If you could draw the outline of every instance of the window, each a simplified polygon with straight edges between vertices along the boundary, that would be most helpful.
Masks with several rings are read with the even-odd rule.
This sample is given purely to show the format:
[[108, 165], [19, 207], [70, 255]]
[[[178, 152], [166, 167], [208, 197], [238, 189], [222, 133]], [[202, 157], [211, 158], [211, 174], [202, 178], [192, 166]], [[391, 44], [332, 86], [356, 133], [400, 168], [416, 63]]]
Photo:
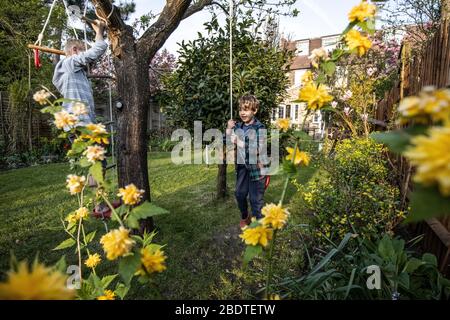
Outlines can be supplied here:
[[284, 118], [284, 113], [283, 115], [284, 107], [280, 107], [278, 108], [279, 110], [279, 116], [277, 117], [281, 118]]
[[286, 111], [285, 118], [291, 118], [291, 106], [289, 105], [286, 106]]
[[299, 110], [299, 106], [297, 105], [295, 105], [295, 113], [293, 118], [295, 119], [293, 120], [298, 120], [299, 118], [299, 113], [298, 115]]
[[302, 56], [307, 55], [309, 55], [309, 40], [302, 40], [297, 42], [297, 54]]
[[321, 115], [320, 111], [317, 111], [314, 115], [313, 119], [313, 123], [317, 123], [321, 122]]
[[274, 120], [276, 120], [277, 110], [279, 108], [276, 108], [272, 109], [272, 120], [276, 121]]
[[339, 37], [338, 36], [334, 36], [332, 37], [322, 38], [322, 47], [323, 47], [329, 52], [333, 51], [337, 46], [339, 39]]
[[299, 70], [295, 70], [294, 77], [294, 85], [297, 86], [302, 84], [301, 81], [302, 76], [305, 74], [306, 70], [307, 69], [301, 69]]

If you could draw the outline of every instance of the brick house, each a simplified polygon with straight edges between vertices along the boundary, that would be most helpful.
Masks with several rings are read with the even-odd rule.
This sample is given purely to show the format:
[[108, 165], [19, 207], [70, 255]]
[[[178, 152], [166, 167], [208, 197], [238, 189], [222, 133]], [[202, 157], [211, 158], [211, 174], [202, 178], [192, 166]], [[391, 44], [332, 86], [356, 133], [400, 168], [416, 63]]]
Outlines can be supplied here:
[[[274, 109], [272, 115], [272, 124], [279, 118], [291, 118], [291, 125], [295, 128], [300, 128], [304, 117], [306, 113], [306, 103], [293, 102], [298, 99], [299, 90], [302, 85], [301, 79], [305, 72], [312, 68], [311, 61], [309, 58], [313, 50], [323, 47], [330, 52], [336, 47], [339, 40], [340, 34], [324, 36], [319, 38], [305, 39], [290, 41], [283, 39], [281, 45], [296, 51], [296, 54], [287, 74], [289, 81], [289, 86], [287, 90], [287, 96], [284, 101], [280, 104], [278, 108]], [[324, 123], [320, 112], [318, 111], [307, 118], [305, 125], [311, 135], [318, 136], [322, 136], [324, 129]]]

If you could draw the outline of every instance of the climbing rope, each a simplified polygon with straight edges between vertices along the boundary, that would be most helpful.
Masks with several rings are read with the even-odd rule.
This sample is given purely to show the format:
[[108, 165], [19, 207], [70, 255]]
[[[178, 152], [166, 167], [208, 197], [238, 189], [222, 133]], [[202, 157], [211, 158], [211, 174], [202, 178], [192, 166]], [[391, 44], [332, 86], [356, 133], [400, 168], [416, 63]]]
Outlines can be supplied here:
[[233, 57], [232, 52], [232, 46], [233, 42], [232, 31], [233, 11], [233, 4], [234, 6], [233, 0], [229, 0], [229, 24], [230, 44], [229, 52], [230, 76], [230, 119], [233, 119], [233, 75], [232, 62]]

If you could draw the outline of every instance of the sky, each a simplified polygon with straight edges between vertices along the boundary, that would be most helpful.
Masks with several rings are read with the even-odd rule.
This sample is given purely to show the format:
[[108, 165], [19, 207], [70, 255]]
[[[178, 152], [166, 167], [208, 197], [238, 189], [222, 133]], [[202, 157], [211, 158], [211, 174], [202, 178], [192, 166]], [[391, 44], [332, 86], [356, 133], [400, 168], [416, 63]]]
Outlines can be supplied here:
[[[292, 8], [297, 8], [300, 12], [296, 18], [280, 17], [280, 32], [289, 38], [297, 40], [335, 34], [342, 32], [348, 23], [347, 16], [352, 7], [360, 2], [360, 0], [298, 0]], [[197, 37], [197, 32], [203, 32], [204, 29], [203, 24], [209, 20], [211, 16], [208, 10], [203, 10], [182, 21], [166, 42], [164, 48], [175, 54], [179, 47], [178, 42], [192, 40]], [[130, 16], [129, 23], [150, 11], [154, 13], [160, 13], [165, 4], [165, 0], [133, 0], [136, 4], [136, 12]]]

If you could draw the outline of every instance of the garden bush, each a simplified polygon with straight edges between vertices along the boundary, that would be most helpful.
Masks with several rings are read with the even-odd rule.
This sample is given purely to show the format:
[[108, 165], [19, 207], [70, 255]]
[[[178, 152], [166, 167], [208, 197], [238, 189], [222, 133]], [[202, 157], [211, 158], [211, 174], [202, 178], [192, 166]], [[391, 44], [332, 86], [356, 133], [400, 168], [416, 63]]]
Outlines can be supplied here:
[[384, 154], [385, 150], [383, 146], [369, 139], [359, 138], [342, 140], [337, 144], [334, 156], [329, 159], [324, 159], [322, 169], [317, 176], [308, 183], [306, 187], [298, 186], [301, 199], [311, 217], [310, 221], [313, 232], [313, 236], [323, 243], [340, 239], [348, 232], [357, 234], [366, 239], [377, 239], [380, 234], [391, 233], [404, 216], [404, 212], [400, 209], [399, 189], [391, 181]]
[[[406, 247], [406, 241], [386, 235], [375, 242], [365, 240], [348, 232], [339, 243], [332, 243], [322, 255], [310, 255], [310, 269], [299, 277], [285, 277], [275, 286], [283, 297], [294, 299], [330, 300], [349, 299], [391, 300], [428, 299], [448, 299], [450, 295], [450, 281], [442, 276], [439, 271], [436, 257], [428, 253], [423, 254], [420, 259], [413, 256], [413, 251]], [[369, 269], [369, 265], [379, 269], [378, 286], [371, 276], [376, 274]], [[368, 283], [375, 286], [369, 288]]]

